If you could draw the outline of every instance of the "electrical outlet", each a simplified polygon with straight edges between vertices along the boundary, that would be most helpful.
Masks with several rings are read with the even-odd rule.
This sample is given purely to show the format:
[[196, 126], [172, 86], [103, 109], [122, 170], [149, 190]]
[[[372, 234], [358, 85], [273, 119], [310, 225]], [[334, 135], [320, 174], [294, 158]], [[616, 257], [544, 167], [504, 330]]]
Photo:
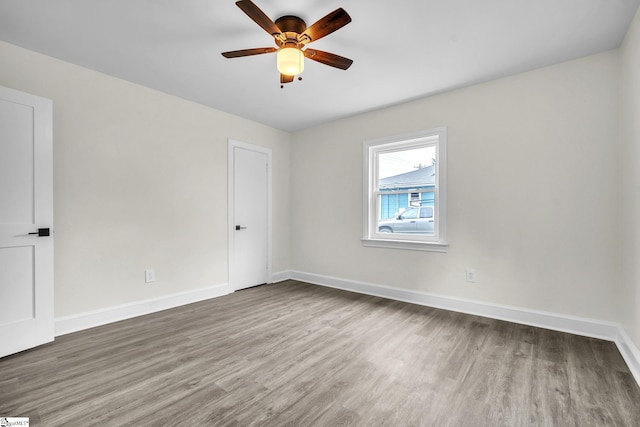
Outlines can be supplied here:
[[146, 269], [145, 272], [145, 283], [155, 282], [155, 270], [153, 269]]
[[470, 283], [476, 283], [477, 281], [477, 274], [475, 270], [473, 269], [467, 268], [466, 271], [466, 281]]

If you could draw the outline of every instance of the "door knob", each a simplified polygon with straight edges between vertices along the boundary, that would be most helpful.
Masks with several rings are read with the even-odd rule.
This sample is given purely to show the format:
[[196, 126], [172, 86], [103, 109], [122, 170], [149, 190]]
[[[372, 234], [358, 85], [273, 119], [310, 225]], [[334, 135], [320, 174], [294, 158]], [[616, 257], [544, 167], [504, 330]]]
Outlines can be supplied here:
[[39, 228], [37, 232], [32, 232], [27, 234], [32, 235], [37, 235], [41, 237], [44, 236], [50, 236], [50, 229], [48, 228]]
[[235, 229], [239, 231], [240, 230], [246, 229], [248, 227], [239, 226], [241, 225], [237, 225], [236, 224]]

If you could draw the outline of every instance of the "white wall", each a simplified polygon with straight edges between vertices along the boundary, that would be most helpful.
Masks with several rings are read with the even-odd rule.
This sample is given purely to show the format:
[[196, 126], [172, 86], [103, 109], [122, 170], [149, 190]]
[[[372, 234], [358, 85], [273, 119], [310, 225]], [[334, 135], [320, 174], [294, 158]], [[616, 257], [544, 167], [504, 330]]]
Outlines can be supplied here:
[[622, 191], [621, 228], [623, 239], [622, 253], [624, 262], [623, 277], [624, 291], [620, 303], [621, 311], [624, 315], [623, 325], [637, 347], [640, 348], [640, 13], [640, 12], [639, 10], [634, 19], [621, 49], [621, 81], [620, 85], [621, 101], [621, 137]]
[[[619, 240], [616, 214], [618, 203], [618, 51], [613, 51], [360, 115], [296, 133], [292, 137], [292, 265], [294, 270], [418, 291], [611, 321], [618, 318], [619, 272]], [[448, 126], [449, 250], [447, 254], [363, 247], [360, 241], [362, 226], [362, 141], [436, 127]], [[478, 284], [465, 283], [465, 267], [477, 269]]]
[[[55, 316], [61, 317], [211, 286], [227, 283], [227, 137], [273, 148], [274, 183], [273, 272], [289, 270], [289, 134], [240, 118], [8, 44], [0, 42], [0, 85], [53, 99], [54, 108]], [[156, 268], [157, 283], [144, 284], [144, 268]]]

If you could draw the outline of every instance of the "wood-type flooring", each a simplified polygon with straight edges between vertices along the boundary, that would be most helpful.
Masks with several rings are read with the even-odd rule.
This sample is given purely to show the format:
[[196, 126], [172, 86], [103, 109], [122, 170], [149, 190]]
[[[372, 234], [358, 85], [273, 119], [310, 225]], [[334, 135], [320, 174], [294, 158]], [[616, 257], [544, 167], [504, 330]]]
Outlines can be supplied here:
[[58, 337], [54, 343], [0, 359], [0, 417], [29, 417], [31, 426], [484, 426], [640, 426], [640, 390], [613, 343], [574, 335], [431, 308], [292, 281], [243, 290], [226, 296]]

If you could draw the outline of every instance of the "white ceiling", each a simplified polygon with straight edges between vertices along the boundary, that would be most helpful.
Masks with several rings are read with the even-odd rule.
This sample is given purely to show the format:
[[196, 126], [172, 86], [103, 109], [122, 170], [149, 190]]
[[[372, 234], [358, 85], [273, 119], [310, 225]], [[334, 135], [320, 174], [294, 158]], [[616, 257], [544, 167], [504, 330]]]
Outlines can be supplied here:
[[619, 47], [639, 4], [640, 0], [297, 0], [252, 0], [272, 19], [288, 14], [300, 16], [310, 25], [338, 7], [343, 7], [352, 17], [352, 23], [309, 46], [353, 59], [355, 63], [346, 72], [307, 59], [302, 81], [295, 81], [281, 89], [274, 54], [232, 59], [223, 58], [220, 52], [249, 48], [274, 46], [273, 39], [238, 8], [232, 0], [0, 0], [0, 39], [13, 44], [250, 119], [283, 130], [294, 131], [346, 116]]

